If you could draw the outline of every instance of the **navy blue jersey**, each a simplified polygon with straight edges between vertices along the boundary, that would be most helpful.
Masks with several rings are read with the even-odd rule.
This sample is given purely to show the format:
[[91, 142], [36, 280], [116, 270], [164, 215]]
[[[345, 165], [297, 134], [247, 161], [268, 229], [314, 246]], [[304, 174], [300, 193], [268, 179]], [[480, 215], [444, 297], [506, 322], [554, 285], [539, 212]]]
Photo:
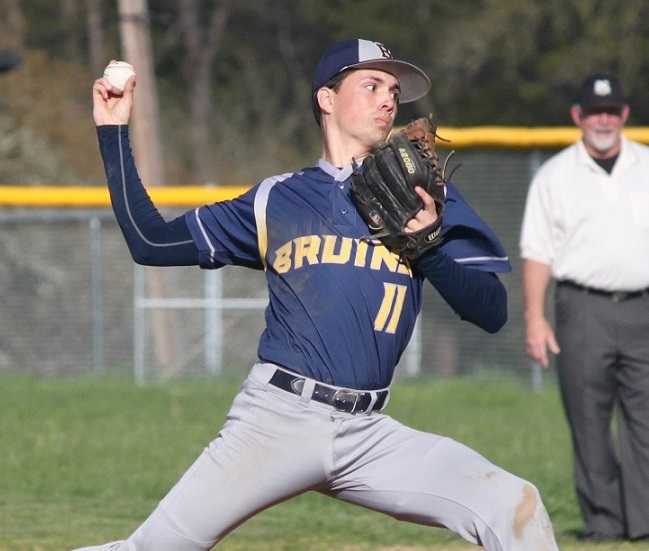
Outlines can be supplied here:
[[[266, 270], [270, 302], [266, 310], [266, 328], [260, 339], [258, 354], [261, 360], [275, 363], [323, 382], [353, 388], [375, 389], [389, 386], [396, 365], [410, 338], [421, 304], [423, 278], [382, 245], [365, 242], [369, 232], [350, 199], [351, 166], [339, 169], [321, 159], [318, 166], [264, 180], [239, 198], [201, 207], [187, 213], [186, 221], [199, 251], [200, 265], [204, 268], [217, 268], [228, 263]], [[497, 239], [462, 199], [454, 188], [449, 187], [444, 231], [453, 236], [443, 247], [457, 262], [490, 271], [507, 271], [509, 263]]]

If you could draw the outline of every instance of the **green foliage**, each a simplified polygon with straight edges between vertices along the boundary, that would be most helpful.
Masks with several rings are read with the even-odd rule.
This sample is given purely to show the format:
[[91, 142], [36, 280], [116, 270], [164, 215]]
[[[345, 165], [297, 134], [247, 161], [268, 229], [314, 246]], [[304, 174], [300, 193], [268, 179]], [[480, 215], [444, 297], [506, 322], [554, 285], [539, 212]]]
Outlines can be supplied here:
[[16, 185], [28, 182], [45, 184], [53, 180], [64, 181], [73, 181], [73, 176], [60, 156], [60, 152], [42, 135], [37, 134], [30, 126], [19, 126], [14, 118], [8, 114], [0, 113], [0, 182]]
[[[0, 418], [0, 550], [58, 550], [117, 538], [132, 532], [220, 428], [239, 380], [203, 379], [136, 388], [128, 380], [87, 377], [56, 379], [1, 375], [0, 386], [3, 390]], [[501, 466], [534, 482], [540, 489], [564, 549], [587, 549], [575, 543], [574, 534], [580, 523], [572, 488], [569, 442], [555, 387], [536, 394], [517, 383], [480, 378], [460, 380], [421, 379], [404, 381], [397, 384], [387, 413], [418, 429], [442, 433], [466, 443]], [[359, 551], [405, 547], [409, 549], [466, 549], [466, 545], [446, 531], [407, 524], [315, 494], [307, 494], [262, 512], [228, 537], [220, 548], [227, 550], [277, 551], [294, 549]], [[635, 551], [647, 550], [649, 546], [633, 545]], [[601, 551], [624, 548], [602, 545]]]
[[100, 164], [95, 131], [89, 107], [90, 101], [91, 77], [87, 68], [53, 58], [43, 51], [31, 50], [24, 53], [21, 67], [2, 77], [3, 95], [0, 110], [0, 184], [75, 184], [97, 182], [103, 180], [103, 172]]
[[[623, 80], [632, 106], [631, 125], [649, 124], [649, 103], [646, 99], [649, 41], [649, 4], [644, 0], [454, 0], [413, 0], [405, 5], [391, 0], [260, 0], [253, 2], [231, 2], [231, 12], [212, 68], [210, 133], [211, 167], [216, 182], [249, 183], [269, 175], [312, 163], [320, 155], [319, 132], [311, 114], [311, 76], [321, 52], [335, 40], [356, 36], [383, 41], [399, 56], [421, 65], [432, 77], [434, 87], [427, 98], [401, 108], [398, 124], [433, 110], [442, 125], [571, 125], [568, 110], [579, 82], [590, 72], [605, 70], [617, 72]], [[89, 74], [87, 23], [83, 3], [72, 3], [75, 13], [64, 17], [58, 3], [36, 0], [20, 3], [25, 20], [25, 45], [52, 64], [50, 68], [33, 72], [34, 62], [29, 60], [16, 74], [32, 71], [23, 103], [15, 90], [7, 94], [12, 115], [18, 109], [18, 125], [27, 125], [37, 141], [44, 139], [52, 148], [51, 156], [64, 159], [78, 179], [101, 181], [90, 117], [89, 90], [93, 75]], [[193, 182], [190, 113], [186, 56], [179, 29], [180, 10], [186, 5], [172, 0], [149, 1], [155, 68], [159, 86], [167, 179], [171, 182]], [[104, 35], [102, 42], [107, 59], [121, 56], [116, 3], [103, 3], [102, 10]], [[214, 7], [224, 0], [198, 1], [200, 24], [205, 26]], [[63, 178], [58, 171], [52, 172], [52, 182]], [[4, 83], [18, 77], [1, 77]]]
[[594, 71], [612, 71], [619, 74], [625, 85], [635, 117], [634, 124], [646, 124], [649, 114], [645, 99], [647, 62], [646, 56], [637, 55], [649, 46], [647, 11], [649, 7], [643, 0], [605, 2], [593, 0], [556, 0], [545, 2], [534, 0], [490, 0], [481, 2], [462, 18], [453, 20], [445, 30], [444, 50], [438, 58], [436, 72], [445, 84], [432, 92], [447, 117], [462, 124], [520, 124], [541, 125], [570, 124], [567, 111], [580, 81]]

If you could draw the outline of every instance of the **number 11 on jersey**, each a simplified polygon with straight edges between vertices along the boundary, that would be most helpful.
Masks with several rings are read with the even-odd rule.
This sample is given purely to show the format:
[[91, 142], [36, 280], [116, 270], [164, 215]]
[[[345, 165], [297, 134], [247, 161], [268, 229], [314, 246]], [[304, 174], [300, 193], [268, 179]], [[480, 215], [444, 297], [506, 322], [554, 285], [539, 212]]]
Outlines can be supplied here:
[[406, 285], [400, 285], [392, 283], [384, 282], [384, 296], [374, 323], [374, 327], [375, 331], [383, 331], [390, 334], [394, 334], [396, 330], [402, 311], [407, 289]]

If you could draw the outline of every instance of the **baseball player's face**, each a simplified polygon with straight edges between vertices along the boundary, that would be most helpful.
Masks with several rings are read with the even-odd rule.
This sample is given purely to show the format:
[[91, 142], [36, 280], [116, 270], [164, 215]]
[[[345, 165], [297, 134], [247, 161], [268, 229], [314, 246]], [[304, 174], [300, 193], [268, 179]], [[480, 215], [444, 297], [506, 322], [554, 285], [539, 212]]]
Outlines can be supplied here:
[[574, 106], [572, 112], [572, 116], [575, 123], [582, 131], [584, 144], [591, 155], [601, 158], [613, 156], [619, 152], [621, 137], [621, 131], [628, 117], [629, 111], [628, 105], [621, 108], [600, 108], [589, 110], [583, 110], [578, 106]]
[[383, 71], [371, 69], [359, 69], [351, 72], [343, 81], [339, 89], [332, 96], [331, 112], [333, 121], [343, 139], [352, 139], [368, 151], [377, 143], [385, 139], [392, 128], [398, 107], [399, 87], [399, 82], [396, 77]]

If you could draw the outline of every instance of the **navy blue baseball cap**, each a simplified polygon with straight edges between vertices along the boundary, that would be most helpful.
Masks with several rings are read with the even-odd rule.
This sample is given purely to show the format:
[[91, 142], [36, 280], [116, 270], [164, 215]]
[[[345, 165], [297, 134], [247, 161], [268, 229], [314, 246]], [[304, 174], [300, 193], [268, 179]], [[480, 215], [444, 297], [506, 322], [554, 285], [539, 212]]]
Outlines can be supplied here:
[[595, 73], [586, 78], [581, 85], [576, 102], [585, 110], [605, 107], [622, 108], [626, 103], [626, 101], [620, 80], [613, 75], [608, 73]]
[[312, 97], [315, 97], [316, 92], [338, 74], [348, 69], [377, 69], [390, 73], [399, 79], [400, 87], [400, 103], [406, 103], [414, 101], [426, 95], [431, 87], [431, 80], [422, 69], [410, 63], [393, 58], [391, 51], [381, 43], [362, 39], [351, 39], [336, 43], [323, 54], [316, 68], [312, 85]]

